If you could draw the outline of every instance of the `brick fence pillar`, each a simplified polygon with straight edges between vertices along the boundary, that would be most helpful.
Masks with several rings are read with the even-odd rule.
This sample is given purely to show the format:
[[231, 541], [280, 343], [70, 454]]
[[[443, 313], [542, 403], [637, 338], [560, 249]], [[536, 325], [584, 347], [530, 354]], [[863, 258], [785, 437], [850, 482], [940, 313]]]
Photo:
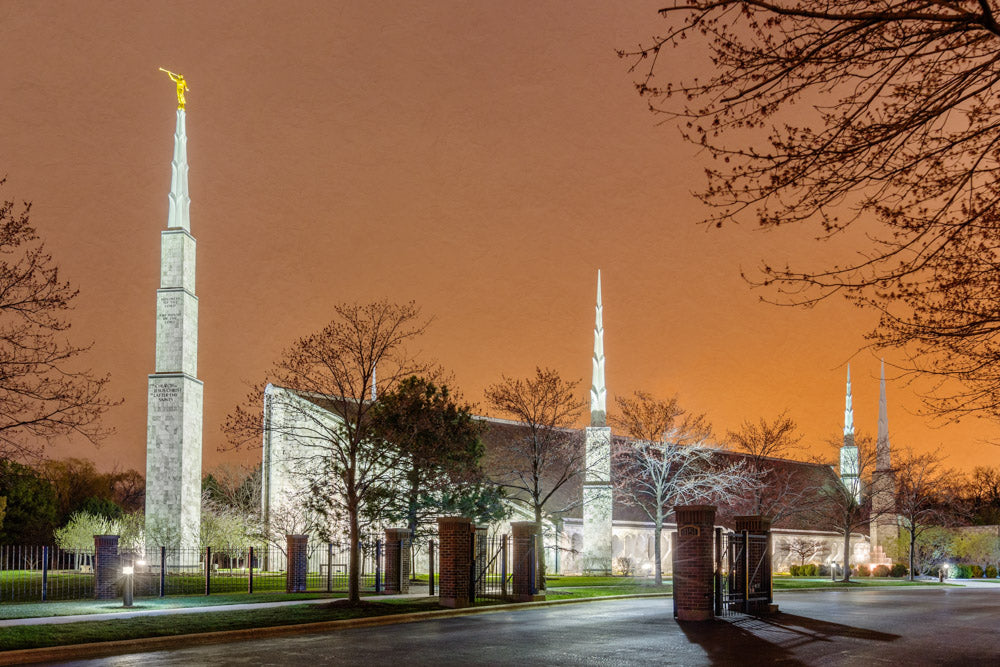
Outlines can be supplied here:
[[118, 550], [119, 535], [95, 535], [94, 576], [95, 598], [99, 600], [116, 599], [117, 595], [117, 583], [121, 575], [120, 558]]
[[676, 546], [673, 552], [673, 583], [675, 614], [679, 621], [703, 621], [714, 619], [714, 560], [713, 556], [715, 507], [706, 505], [690, 505], [674, 507], [677, 527]]
[[[735, 531], [744, 535], [764, 535], [765, 539], [752, 539], [748, 540], [744, 559], [740, 559], [735, 568], [735, 578], [748, 584], [748, 595], [767, 593], [767, 602], [759, 602], [749, 603], [745, 613], [759, 614], [768, 612], [773, 601], [772, 584], [772, 561], [771, 518], [759, 515], [734, 516]], [[749, 578], [746, 571], [748, 561], [750, 565]]]
[[287, 550], [286, 591], [290, 593], [303, 592], [307, 590], [306, 578], [308, 566], [308, 535], [286, 535]]
[[511, 522], [512, 539], [513, 583], [513, 598], [519, 601], [527, 601], [544, 600], [546, 596], [538, 594], [536, 547], [538, 536], [537, 525], [533, 522]]
[[385, 565], [385, 586], [384, 590], [385, 594], [409, 593], [410, 550], [411, 540], [410, 532], [407, 528], [385, 529], [384, 561]]
[[462, 608], [470, 605], [471, 568], [472, 564], [471, 554], [473, 537], [475, 528], [470, 519], [462, 517], [442, 517], [438, 519], [439, 541], [439, 602], [442, 607]]

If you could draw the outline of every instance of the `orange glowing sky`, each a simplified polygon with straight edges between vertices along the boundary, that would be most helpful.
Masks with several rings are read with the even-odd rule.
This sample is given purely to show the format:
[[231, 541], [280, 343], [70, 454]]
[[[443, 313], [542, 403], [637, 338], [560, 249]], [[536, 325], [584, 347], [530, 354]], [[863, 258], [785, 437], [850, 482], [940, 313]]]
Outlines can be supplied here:
[[[81, 444], [52, 451], [144, 471], [147, 373], [152, 372], [160, 229], [165, 228], [175, 103], [173, 86], [157, 66], [183, 73], [189, 81], [188, 122], [192, 232], [198, 240], [199, 376], [205, 383], [205, 469], [225, 460], [254, 463], [260, 451], [220, 455], [221, 422], [289, 342], [326, 324], [334, 302], [415, 299], [435, 321], [421, 343], [424, 354], [451, 369], [467, 399], [480, 402], [485, 385], [547, 365], [589, 387], [596, 271], [603, 273], [608, 387], [611, 397], [637, 389], [679, 395], [684, 406], [707, 413], [720, 434], [747, 419], [789, 410], [815, 454], [842, 432], [845, 362], [852, 362], [856, 425], [874, 433], [877, 418], [878, 358], [859, 349], [873, 317], [836, 302], [804, 310], [765, 305], [738, 275], [763, 259], [815, 261], [850, 248], [818, 246], [804, 229], [766, 234], [744, 226], [712, 231], [697, 224], [706, 212], [690, 193], [703, 185], [701, 156], [646, 110], [614, 48], [632, 46], [660, 29], [659, 2], [451, 2], [409, 3], [275, 2], [121, 2], [8, 0], [0, 5], [0, 173], [9, 177], [0, 197], [34, 201], [33, 219], [63, 271], [82, 291], [72, 319], [75, 340], [96, 342], [87, 364], [112, 374], [112, 391], [126, 402], [107, 417], [118, 432], [99, 450]], [[980, 442], [997, 436], [997, 425], [982, 420], [935, 429], [921, 416], [915, 390], [895, 381], [888, 386], [893, 446], [944, 447], [954, 466], [1000, 465], [1000, 449]], [[706, 66], [693, 53], [677, 53], [667, 65], [682, 72]]]

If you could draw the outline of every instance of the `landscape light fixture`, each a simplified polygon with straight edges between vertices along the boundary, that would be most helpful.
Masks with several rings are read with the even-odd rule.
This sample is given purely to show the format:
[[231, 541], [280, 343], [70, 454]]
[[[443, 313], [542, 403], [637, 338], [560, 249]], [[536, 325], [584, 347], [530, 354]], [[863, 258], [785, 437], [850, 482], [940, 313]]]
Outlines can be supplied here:
[[132, 565], [122, 566], [122, 573], [124, 576], [123, 607], [133, 607], [133, 580], [134, 568]]

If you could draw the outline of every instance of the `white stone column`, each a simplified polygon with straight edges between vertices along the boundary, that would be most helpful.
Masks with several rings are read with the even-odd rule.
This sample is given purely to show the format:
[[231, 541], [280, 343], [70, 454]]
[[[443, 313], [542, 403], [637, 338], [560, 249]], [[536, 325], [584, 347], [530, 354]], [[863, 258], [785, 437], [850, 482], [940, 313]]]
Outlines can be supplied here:
[[157, 291], [155, 371], [148, 379], [146, 506], [147, 546], [177, 546], [190, 549], [199, 545], [201, 501], [203, 382], [197, 378], [198, 300], [195, 291], [195, 238], [190, 234], [186, 142], [185, 111], [178, 108], [168, 214], [168, 228], [161, 233], [161, 256], [160, 287]]

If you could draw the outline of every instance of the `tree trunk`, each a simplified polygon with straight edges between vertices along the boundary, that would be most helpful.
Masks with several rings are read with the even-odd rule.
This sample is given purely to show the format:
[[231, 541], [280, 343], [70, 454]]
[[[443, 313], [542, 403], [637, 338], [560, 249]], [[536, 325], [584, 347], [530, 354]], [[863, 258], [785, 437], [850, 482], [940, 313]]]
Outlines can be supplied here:
[[844, 572], [843, 581], [848, 583], [850, 580], [850, 534], [849, 530], [845, 530], [844, 540], [843, 563]]
[[537, 536], [535, 545], [536, 555], [536, 585], [539, 590], [546, 589], [545, 578], [545, 564], [542, 532], [543, 528], [540, 504], [535, 504], [535, 516], [536, 532]]
[[909, 565], [909, 580], [914, 581], [915, 544], [916, 538], [915, 533], [911, 524], [910, 533]]
[[655, 580], [655, 584], [658, 586], [662, 585], [662, 556], [661, 547], [662, 525], [662, 517], [658, 516], [657, 521], [654, 527], [654, 554], [655, 562], [654, 566]]

